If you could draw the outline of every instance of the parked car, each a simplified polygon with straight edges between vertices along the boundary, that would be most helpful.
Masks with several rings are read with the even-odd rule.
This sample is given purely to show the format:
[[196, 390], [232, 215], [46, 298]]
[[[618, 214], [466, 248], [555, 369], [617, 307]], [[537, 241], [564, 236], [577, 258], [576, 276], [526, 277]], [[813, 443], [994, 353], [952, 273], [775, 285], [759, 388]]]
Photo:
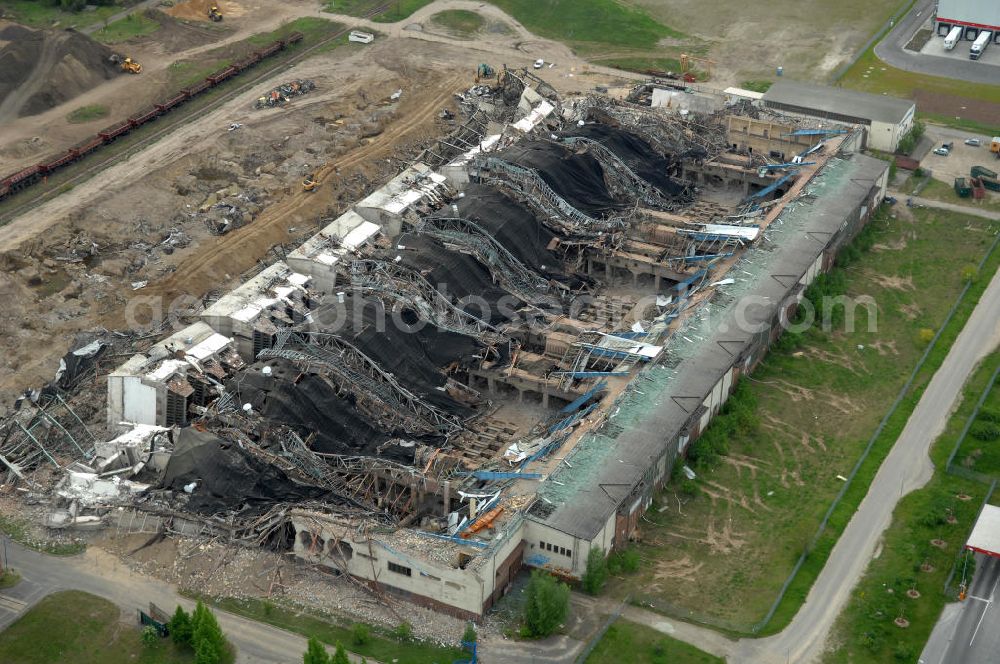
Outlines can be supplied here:
[[933, 150], [934, 154], [942, 156], [946, 156], [950, 154], [951, 148], [951, 144], [945, 144]]
[[977, 147], [981, 145], [980, 139], [976, 138], [969, 138], [964, 141], [965, 144], [970, 146]]
[[533, 65], [534, 70], [535, 69], [540, 69], [545, 65], [544, 60], [540, 58], [535, 61]]

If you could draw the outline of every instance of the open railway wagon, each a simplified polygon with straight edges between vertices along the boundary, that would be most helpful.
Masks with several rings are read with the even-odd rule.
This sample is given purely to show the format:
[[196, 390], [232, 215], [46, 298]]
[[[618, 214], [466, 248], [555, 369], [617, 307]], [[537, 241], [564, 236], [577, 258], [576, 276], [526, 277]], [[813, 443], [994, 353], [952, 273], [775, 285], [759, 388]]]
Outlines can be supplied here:
[[134, 130], [168, 113], [193, 98], [215, 87], [292, 45], [302, 41], [304, 35], [298, 31], [251, 53], [242, 59], [210, 75], [198, 83], [180, 90], [169, 98], [105, 129], [88, 139], [62, 153], [36, 165], [30, 166], [0, 179], [0, 201], [24, 189], [44, 180], [55, 171], [92, 153]]

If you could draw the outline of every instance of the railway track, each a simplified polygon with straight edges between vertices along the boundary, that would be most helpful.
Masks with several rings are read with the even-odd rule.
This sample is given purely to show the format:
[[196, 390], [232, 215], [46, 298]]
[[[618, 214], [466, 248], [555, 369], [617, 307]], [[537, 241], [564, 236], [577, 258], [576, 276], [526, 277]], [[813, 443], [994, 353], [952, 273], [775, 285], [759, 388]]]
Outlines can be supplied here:
[[[144, 125], [141, 129], [143, 134], [123, 148], [102, 150], [87, 156], [78, 164], [71, 166], [72, 170], [59, 173], [54, 182], [37, 185], [12, 195], [7, 201], [0, 205], [0, 226], [7, 224], [22, 214], [41, 205], [89, 179], [105, 169], [142, 151], [193, 118], [201, 115], [205, 108], [222, 104], [258, 85], [281, 69], [304, 60], [316, 52], [349, 32], [352, 28], [347, 26], [306, 47], [300, 47], [288, 57], [255, 68], [222, 88], [214, 90], [206, 103], [189, 103], [180, 110], [160, 117], [154, 125]], [[386, 2], [371, 9], [360, 18], [371, 19], [387, 11], [394, 3]]]

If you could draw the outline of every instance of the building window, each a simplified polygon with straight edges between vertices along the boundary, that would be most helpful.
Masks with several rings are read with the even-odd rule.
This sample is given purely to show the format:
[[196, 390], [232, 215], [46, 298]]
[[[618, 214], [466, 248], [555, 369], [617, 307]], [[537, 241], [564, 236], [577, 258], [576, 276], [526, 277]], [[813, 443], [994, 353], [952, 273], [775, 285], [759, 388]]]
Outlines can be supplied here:
[[412, 573], [410, 568], [399, 565], [390, 561], [388, 564], [388, 570], [405, 576], [410, 577]]
[[545, 549], [546, 543], [543, 541], [539, 541], [539, 548], [543, 550]]

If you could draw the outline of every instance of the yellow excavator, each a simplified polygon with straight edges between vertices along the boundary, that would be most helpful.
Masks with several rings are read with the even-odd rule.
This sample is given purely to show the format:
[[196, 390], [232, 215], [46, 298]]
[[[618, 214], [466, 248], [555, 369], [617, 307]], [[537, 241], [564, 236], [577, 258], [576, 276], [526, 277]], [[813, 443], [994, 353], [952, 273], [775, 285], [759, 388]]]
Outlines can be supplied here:
[[223, 20], [223, 16], [217, 6], [213, 5], [208, 11], [208, 17], [211, 21], [216, 22], [220, 22]]
[[319, 184], [319, 182], [316, 178], [315, 173], [311, 173], [306, 176], [302, 182], [303, 191], [309, 192], [314, 191]]
[[125, 57], [120, 64], [121, 71], [133, 74], [140, 74], [142, 71], [142, 65], [129, 57]]

